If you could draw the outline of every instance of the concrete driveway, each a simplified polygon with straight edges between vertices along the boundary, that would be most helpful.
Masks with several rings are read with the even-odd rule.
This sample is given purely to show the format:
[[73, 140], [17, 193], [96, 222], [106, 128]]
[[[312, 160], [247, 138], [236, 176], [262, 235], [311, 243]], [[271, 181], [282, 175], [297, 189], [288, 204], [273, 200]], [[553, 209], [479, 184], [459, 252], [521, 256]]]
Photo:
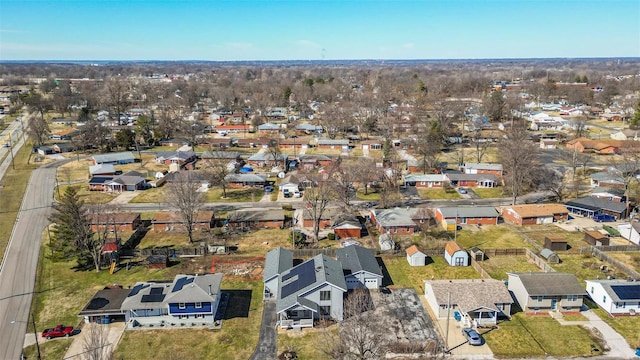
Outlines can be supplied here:
[[96, 323], [85, 324], [80, 333], [73, 337], [73, 341], [71, 345], [68, 349], [63, 359], [67, 359], [82, 360], [87, 358], [83, 355], [86, 353], [85, 347], [90, 343], [88, 339], [91, 333], [91, 329], [95, 327], [95, 330], [102, 336], [106, 333], [107, 341], [107, 345], [108, 343], [112, 351], [114, 351], [124, 332], [125, 324], [121, 322], [119, 323], [113, 323], [108, 325], [94, 324]]

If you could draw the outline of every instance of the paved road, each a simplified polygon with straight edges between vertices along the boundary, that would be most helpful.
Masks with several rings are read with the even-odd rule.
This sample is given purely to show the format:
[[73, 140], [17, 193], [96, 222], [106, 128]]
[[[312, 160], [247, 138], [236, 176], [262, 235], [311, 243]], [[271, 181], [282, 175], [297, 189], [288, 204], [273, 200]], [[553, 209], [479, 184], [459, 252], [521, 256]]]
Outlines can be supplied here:
[[0, 359], [18, 359], [22, 351], [35, 282], [35, 278], [38, 261], [42, 231], [47, 224], [51, 209], [56, 172], [56, 167], [41, 167], [33, 172], [28, 185], [2, 264], [0, 275]]
[[259, 341], [253, 354], [249, 360], [271, 360], [277, 358], [277, 336], [275, 327], [276, 321], [276, 305], [275, 301], [268, 301], [264, 303], [263, 315], [260, 332]]

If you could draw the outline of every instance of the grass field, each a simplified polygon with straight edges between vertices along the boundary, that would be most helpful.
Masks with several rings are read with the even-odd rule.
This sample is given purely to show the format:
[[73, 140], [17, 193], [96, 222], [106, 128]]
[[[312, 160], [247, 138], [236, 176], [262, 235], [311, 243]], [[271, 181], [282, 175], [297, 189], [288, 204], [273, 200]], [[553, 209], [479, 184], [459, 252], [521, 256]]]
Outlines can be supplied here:
[[439, 188], [430, 188], [432, 189], [424, 188], [417, 188], [419, 194], [421, 198], [426, 199], [435, 199], [446, 200], [459, 199], [461, 198], [457, 191], [453, 190], [445, 191], [445, 189]]
[[424, 294], [424, 288], [423, 281], [433, 279], [475, 279], [480, 278], [479, 274], [471, 267], [455, 267], [449, 266], [441, 256], [429, 257], [433, 262], [425, 266], [416, 267], [410, 266], [404, 256], [398, 257], [382, 257], [383, 261], [392, 283], [387, 285], [395, 287], [406, 287], [415, 289], [418, 294]]
[[565, 239], [570, 247], [569, 252], [577, 252], [580, 248], [589, 245], [584, 240], [584, 233], [580, 232], [570, 232], [562, 229], [554, 225], [538, 225], [534, 226], [525, 226], [519, 228], [522, 232], [542, 246], [544, 247], [545, 237], [555, 237]]
[[574, 274], [584, 285], [584, 280], [590, 279], [603, 278], [611, 274], [605, 274], [600, 270], [601, 266], [605, 265], [609, 268], [609, 264], [600, 260], [596, 257], [591, 256], [590, 254], [578, 255], [573, 255], [559, 254], [561, 262], [558, 264], [553, 264], [552, 266], [556, 271]]
[[591, 355], [591, 344], [595, 345], [601, 351], [600, 345], [591, 338], [591, 334], [583, 328], [578, 326], [562, 326], [555, 320], [549, 317], [528, 317], [518, 312], [513, 316], [511, 321], [501, 322], [499, 330], [489, 332], [483, 335], [494, 354], [498, 358], [523, 358], [552, 356], [560, 358]]
[[356, 193], [356, 197], [358, 200], [371, 201], [376, 201], [380, 200], [380, 193], [372, 191], [371, 189], [368, 189], [368, 192], [365, 196], [364, 189], [358, 189]]
[[26, 143], [19, 152], [14, 154], [14, 160], [15, 170], [10, 165], [0, 183], [0, 198], [3, 204], [2, 211], [2, 216], [0, 216], [0, 257], [4, 254], [22, 201], [31, 173], [37, 167], [32, 164], [26, 164], [29, 158], [31, 145]]
[[109, 202], [119, 195], [116, 193], [107, 192], [99, 191], [90, 191], [87, 184], [76, 184], [72, 185], [61, 185], [55, 190], [54, 195], [55, 200], [58, 201], [60, 200], [60, 196], [64, 196], [66, 189], [70, 187], [74, 187], [78, 190], [78, 194], [79, 198], [87, 204], [105, 204]]
[[640, 254], [637, 252], [634, 253], [630, 252], [608, 252], [607, 255], [617, 260], [622, 262], [636, 271], [640, 273]]
[[221, 188], [215, 187], [210, 189], [206, 194], [207, 202], [255, 202], [260, 201], [264, 194], [264, 190], [255, 188], [239, 189], [226, 189], [226, 197], [222, 197], [223, 193]]
[[481, 198], [500, 198], [505, 196], [503, 193], [503, 188], [501, 187], [497, 187], [493, 188], [473, 188], [473, 192], [474, 192]]
[[295, 351], [299, 359], [307, 359], [328, 360], [331, 358], [322, 353], [322, 347], [325, 340], [323, 331], [337, 331], [337, 328], [329, 330], [321, 329], [304, 329], [302, 333], [294, 332], [290, 330], [285, 332], [280, 332], [278, 335], [278, 354], [280, 354], [286, 350], [291, 350]]
[[464, 248], [470, 248], [476, 246], [483, 248], [520, 248], [525, 247], [532, 248], [531, 245], [523, 240], [520, 235], [515, 232], [508, 226], [504, 224], [498, 224], [500, 225], [483, 226], [475, 230], [468, 230], [464, 229], [457, 232], [457, 242]]
[[492, 278], [500, 280], [506, 280], [508, 277], [506, 272], [537, 272], [542, 271], [536, 266], [527, 260], [525, 256], [495, 256], [479, 263], [481, 266]]

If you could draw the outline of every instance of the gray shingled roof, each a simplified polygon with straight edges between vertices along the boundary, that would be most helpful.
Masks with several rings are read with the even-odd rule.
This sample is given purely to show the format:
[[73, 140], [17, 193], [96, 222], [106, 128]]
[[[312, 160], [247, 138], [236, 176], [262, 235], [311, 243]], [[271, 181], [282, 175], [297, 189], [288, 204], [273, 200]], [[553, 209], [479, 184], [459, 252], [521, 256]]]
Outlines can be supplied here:
[[135, 159], [133, 153], [129, 152], [121, 152], [117, 153], [111, 153], [94, 155], [93, 158], [96, 164], [113, 162], [124, 161], [129, 161], [133, 162]]
[[285, 217], [284, 210], [282, 209], [272, 208], [274, 209], [241, 209], [227, 213], [227, 218], [229, 222], [236, 222], [259, 221], [283, 221]]
[[571, 295], [582, 295], [585, 293], [585, 289], [581, 286], [576, 277], [572, 274], [553, 272], [544, 273], [540, 272], [532, 272], [530, 273], [509, 273], [510, 276], [518, 277], [530, 296]]
[[[280, 279], [279, 283], [278, 296], [276, 307], [276, 312], [279, 313], [298, 303], [298, 297], [303, 295], [316, 288], [328, 283], [346, 292], [347, 288], [341, 264], [338, 261], [328, 257], [323, 254], [319, 254], [313, 258], [302, 263], [293, 268], [286, 271], [279, 275]], [[282, 281], [282, 277], [286, 276], [290, 272], [295, 269], [308, 263], [313, 261], [313, 266], [315, 273], [315, 281], [283, 298], [280, 297], [283, 295], [282, 288], [294, 281], [299, 281], [295, 277], [286, 282]]]
[[601, 284], [603, 288], [611, 299], [612, 302], [625, 302], [640, 301], [640, 295], [639, 295], [634, 299], [624, 298], [626, 299], [621, 299], [616, 291], [611, 287], [616, 285], [616, 289], [624, 288], [629, 289], [633, 289], [633, 291], [627, 290], [626, 291], [632, 294], [640, 294], [640, 284], [639, 282], [631, 282], [626, 280], [618, 279], [614, 279], [612, 280], [586, 280], [589, 282], [597, 283]]
[[497, 171], [501, 171], [504, 169], [503, 168], [502, 164], [496, 163], [464, 163], [463, 168], [468, 169], [488, 170]]
[[497, 176], [492, 174], [465, 174], [453, 173], [449, 173], [445, 175], [449, 180], [454, 181], [480, 181], [484, 180], [484, 181], [488, 180], [492, 181], [497, 182]]
[[266, 180], [266, 176], [264, 176], [253, 174], [230, 174], [226, 176], [225, 177], [225, 181], [230, 182], [251, 182], [256, 183], [265, 182]]
[[569, 201], [565, 203], [565, 206], [575, 208], [580, 208], [588, 210], [597, 211], [602, 209], [607, 210], [613, 211], [618, 213], [622, 213], [626, 210], [627, 204], [623, 202], [616, 202], [604, 199], [589, 196], [584, 197]]
[[439, 208], [444, 218], [454, 218], [487, 217], [498, 217], [499, 215], [495, 208], [490, 206], [475, 206], [471, 207], [443, 207]]
[[409, 175], [404, 175], [403, 178], [404, 182], [442, 182], [446, 181], [445, 175], [441, 174], [407, 174]]
[[272, 278], [293, 267], [293, 254], [291, 251], [281, 247], [277, 248], [269, 251], [266, 255], [265, 261], [265, 265], [263, 271], [263, 280], [266, 281]]
[[608, 187], [598, 187], [600, 186], [596, 187], [592, 190], [592, 194], [605, 193], [621, 197], [624, 196], [625, 191], [623, 189]]
[[[218, 274], [207, 274], [194, 276], [190, 275], [176, 275], [171, 287], [171, 291], [165, 299], [165, 303], [208, 302], [215, 300], [219, 291], [222, 280], [222, 274], [216, 273]], [[194, 281], [177, 290], [174, 288], [180, 279], [190, 280]]]
[[415, 222], [411, 219], [416, 210], [417, 209], [404, 209], [394, 208], [396, 209], [372, 210], [375, 214], [376, 222], [378, 223], [383, 227], [413, 226], [416, 226]]
[[344, 248], [336, 249], [336, 255], [337, 259], [342, 265], [345, 275], [354, 274], [361, 272], [366, 272], [377, 275], [381, 277], [383, 276], [377, 261], [376, 261], [373, 250], [356, 245], [352, 245]]
[[502, 281], [491, 279], [462, 279], [458, 280], [437, 280], [425, 281], [425, 284], [430, 284], [438, 304], [447, 304], [449, 295], [452, 304], [457, 304], [462, 311], [467, 312], [483, 307], [495, 310], [499, 310], [496, 305], [499, 303], [513, 303], [513, 300], [507, 288]]

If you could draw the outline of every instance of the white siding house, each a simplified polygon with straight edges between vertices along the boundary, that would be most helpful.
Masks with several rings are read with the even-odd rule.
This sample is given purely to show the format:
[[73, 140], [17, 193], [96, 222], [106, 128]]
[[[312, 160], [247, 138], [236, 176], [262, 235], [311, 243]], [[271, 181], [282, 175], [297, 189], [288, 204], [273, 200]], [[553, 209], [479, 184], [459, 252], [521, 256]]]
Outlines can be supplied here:
[[352, 245], [337, 250], [336, 253], [337, 260], [342, 264], [343, 271], [345, 275], [345, 280], [348, 290], [354, 289], [363, 286], [369, 289], [379, 289], [382, 285], [383, 275], [379, 265], [375, 258], [373, 250], [356, 245]]
[[613, 280], [586, 280], [586, 290], [591, 299], [600, 307], [611, 315], [633, 315], [640, 314], [640, 282], [632, 282], [625, 280], [615, 279]]

